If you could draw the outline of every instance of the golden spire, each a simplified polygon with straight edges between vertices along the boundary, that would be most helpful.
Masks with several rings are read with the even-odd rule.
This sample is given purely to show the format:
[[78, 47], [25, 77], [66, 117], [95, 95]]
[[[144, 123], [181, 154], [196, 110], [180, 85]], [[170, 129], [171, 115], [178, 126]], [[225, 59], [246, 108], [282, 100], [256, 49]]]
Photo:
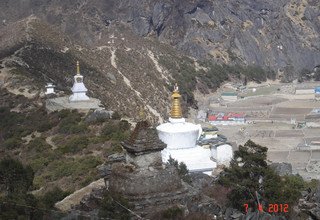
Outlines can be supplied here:
[[171, 97], [172, 97], [172, 106], [170, 114], [171, 118], [182, 118], [182, 113], [180, 101], [181, 95], [179, 94], [179, 90], [177, 84], [177, 82], [174, 87], [174, 89], [173, 93]]
[[77, 75], [80, 75], [80, 70], [79, 61], [77, 61]]

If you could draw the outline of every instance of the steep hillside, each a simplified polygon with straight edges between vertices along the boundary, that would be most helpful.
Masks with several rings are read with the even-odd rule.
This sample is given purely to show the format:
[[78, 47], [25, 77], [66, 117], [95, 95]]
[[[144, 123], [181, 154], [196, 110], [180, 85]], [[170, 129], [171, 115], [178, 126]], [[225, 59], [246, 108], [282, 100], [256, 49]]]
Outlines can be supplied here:
[[68, 1], [57, 0], [51, 1], [47, 0], [35, 1], [6, 0], [1, 2], [0, 20], [6, 25], [33, 14], [53, 25], [65, 33], [89, 46], [99, 46], [106, 43], [105, 30], [111, 30], [114, 23], [125, 23], [127, 28], [132, 30], [136, 35], [155, 39], [169, 44], [193, 57], [204, 59], [210, 59], [225, 63], [237, 63], [263, 66], [285, 75], [288, 81], [303, 69], [311, 70], [320, 64], [320, 46], [319, 42], [320, 20], [320, 2], [316, 0], [295, 0], [265, 1], [245, 0], [240, 2], [236, 0], [219, 1], [205, 0], [170, 1], [166, 0], [157, 1], [153, 0], [108, 0], [104, 1], [96, 0], [90, 1], [86, 0]]
[[[105, 36], [108, 40], [105, 45], [91, 48], [70, 39], [52, 28], [35, 17], [32, 16], [4, 27], [0, 37], [3, 44], [0, 45], [2, 69], [1, 68], [2, 86], [12, 93], [23, 95], [30, 98], [38, 95], [43, 90], [46, 82], [52, 82], [56, 84], [58, 90], [62, 90], [65, 94], [69, 94], [75, 72], [75, 64], [78, 59], [81, 65], [81, 71], [85, 78], [85, 82], [90, 91], [89, 95], [101, 99], [103, 104], [109, 109], [119, 112], [130, 117], [137, 116], [140, 108], [144, 107], [146, 112], [157, 121], [166, 116], [170, 105], [169, 96], [173, 81], [171, 74], [166, 67], [159, 64], [158, 59], [165, 54], [172, 57], [177, 66], [172, 71], [179, 69], [183, 59], [169, 47], [146, 39], [142, 41], [131, 33], [126, 31], [125, 26], [120, 24]], [[122, 28], [120, 33], [117, 28]]]
[[[83, 75], [92, 97], [100, 98], [108, 109], [118, 111], [127, 116], [135, 117], [143, 105], [148, 115], [157, 123], [167, 117], [170, 103], [169, 96], [173, 83], [178, 80], [183, 95], [184, 107], [198, 107], [193, 95], [195, 90], [206, 93], [217, 88], [222, 81], [231, 80], [243, 81], [245, 76], [250, 80], [260, 81], [278, 76], [285, 80], [293, 80], [300, 72], [308, 73], [320, 64], [319, 39], [319, 2], [312, 0], [271, 1], [267, 2], [247, 0], [240, 3], [234, 0], [220, 2], [207, 0], [191, 1], [157, 1], [109, 0], [105, 1], [93, 0], [62, 1], [36, 0], [23, 1], [0, 1], [0, 21], [0, 60], [2, 68], [0, 77], [2, 84], [9, 92], [30, 97], [37, 96], [46, 82], [54, 82], [59, 90], [69, 93], [73, 78], [76, 60], [80, 61]], [[214, 63], [227, 64], [219, 66]]]

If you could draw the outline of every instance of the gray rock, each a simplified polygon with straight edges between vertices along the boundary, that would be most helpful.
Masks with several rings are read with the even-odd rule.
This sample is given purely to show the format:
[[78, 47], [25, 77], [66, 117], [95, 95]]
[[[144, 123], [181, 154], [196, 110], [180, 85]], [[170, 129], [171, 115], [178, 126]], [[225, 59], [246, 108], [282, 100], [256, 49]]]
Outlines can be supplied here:
[[150, 32], [151, 28], [151, 18], [149, 17], [136, 17], [133, 22], [133, 29], [135, 33], [141, 36], [145, 36]]
[[212, 183], [213, 179], [213, 178], [205, 174], [201, 173], [190, 173], [191, 182], [192, 186], [200, 190], [208, 186]]
[[122, 153], [114, 153], [116, 154], [112, 154], [108, 156], [108, 163], [120, 162], [124, 162], [125, 160], [125, 155]]
[[197, 21], [202, 25], [208, 24], [208, 23], [212, 21], [212, 20], [209, 15], [204, 12], [205, 11], [200, 8], [197, 8], [194, 14], [193, 13], [191, 17]]
[[113, 75], [115, 74], [113, 74], [109, 72], [108, 71], [107, 76], [110, 80], [112, 83], [116, 83], [116, 77]]
[[103, 165], [99, 165], [97, 168], [98, 171], [100, 176], [103, 178], [108, 178], [111, 173], [111, 165], [109, 164], [101, 164]]
[[225, 215], [225, 219], [230, 219], [232, 214], [236, 211], [236, 210], [232, 208], [228, 208], [225, 210], [224, 217]]
[[232, 214], [231, 217], [231, 218], [235, 219], [239, 219], [242, 215], [243, 217], [243, 214], [239, 212], [236, 212]]
[[319, 187], [314, 191], [313, 192], [310, 188], [308, 191], [304, 191], [302, 192], [303, 198], [299, 200], [299, 205], [298, 203], [299, 210], [300, 210], [308, 214], [309, 215], [309, 219], [320, 219], [320, 207], [319, 203], [320, 199], [320, 187]]
[[154, 30], [156, 31], [158, 36], [159, 36], [164, 28], [164, 23], [168, 16], [169, 16], [171, 9], [172, 11], [170, 4], [159, 2], [157, 2], [154, 7], [152, 16], [153, 26]]
[[320, 208], [316, 208], [311, 210], [310, 211], [309, 213], [313, 220], [314, 219], [319, 220], [320, 218]]
[[96, 122], [100, 120], [104, 120], [109, 119], [112, 117], [113, 113], [113, 111], [109, 111], [104, 109], [96, 109], [95, 111], [90, 114], [86, 117], [85, 122], [89, 123]]
[[269, 166], [274, 169], [278, 175], [282, 176], [287, 175], [291, 175], [292, 173], [292, 165], [289, 163], [273, 163]]
[[[287, 69], [286, 74], [293, 75], [305, 68], [309, 70], [320, 64], [320, 43], [319, 39], [320, 24], [316, 18], [319, 14], [318, 0], [310, 0], [305, 3], [301, 0], [296, 0], [296, 7], [303, 5], [304, 13], [299, 14], [299, 10], [291, 9], [290, 4], [293, 2], [284, 0], [274, 1], [250, 0], [210, 1], [206, 0], [200, 1], [178, 1], [122, 0], [107, 0], [103, 1], [96, 1], [85, 5], [86, 10], [79, 10], [79, 14], [76, 19], [72, 13], [67, 13], [74, 10], [75, 5], [62, 1], [46, 1], [42, 4], [35, 4], [31, 1], [15, 1], [9, 4], [1, 1], [0, 6], [3, 10], [0, 19], [13, 22], [33, 14], [58, 27], [69, 35], [89, 44], [97, 43], [98, 38], [94, 38], [110, 21], [127, 22], [138, 36], [146, 36], [154, 30], [159, 40], [170, 44], [196, 58], [209, 58], [221, 62], [249, 64], [270, 67], [274, 70], [285, 69], [292, 66], [293, 70]], [[229, 49], [236, 52], [236, 61], [229, 59], [227, 55], [222, 59], [210, 55], [214, 49], [225, 53]], [[56, 8], [64, 8], [65, 13], [61, 14]], [[215, 25], [207, 25], [209, 21], [213, 21]], [[279, 50], [278, 45], [282, 45], [283, 49]], [[43, 7], [49, 8], [44, 13]], [[192, 18], [198, 22], [192, 22]], [[77, 19], [79, 17], [88, 19]]]

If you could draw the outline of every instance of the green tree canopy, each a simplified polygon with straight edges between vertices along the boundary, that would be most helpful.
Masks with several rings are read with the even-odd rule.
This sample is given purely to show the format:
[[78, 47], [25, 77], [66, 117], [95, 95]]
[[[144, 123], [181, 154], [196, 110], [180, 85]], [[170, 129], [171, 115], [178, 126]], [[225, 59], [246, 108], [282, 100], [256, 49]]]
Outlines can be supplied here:
[[230, 205], [240, 210], [244, 210], [244, 204], [248, 204], [252, 208], [257, 208], [256, 191], [260, 196], [262, 204], [264, 204], [264, 210], [268, 210], [268, 204], [294, 204], [300, 196], [300, 192], [304, 186], [304, 180], [299, 176], [288, 176], [280, 177], [273, 169], [268, 166], [266, 161], [267, 157], [267, 148], [254, 143], [254, 142], [250, 140], [243, 146], [239, 146], [239, 150], [235, 152], [234, 157], [230, 164], [230, 167], [224, 169], [219, 178], [219, 183], [232, 189], [228, 196]]
[[0, 187], [1, 191], [3, 191], [7, 194], [13, 194], [20, 193], [25, 194], [32, 185], [34, 176], [34, 173], [31, 167], [29, 166], [24, 167], [20, 162], [11, 158], [7, 158], [0, 161]]
[[11, 158], [7, 158], [0, 161], [0, 219], [42, 219], [42, 212], [37, 209], [39, 205], [38, 200], [31, 194], [27, 192], [32, 185], [33, 181], [34, 173], [31, 167], [29, 166], [24, 167], [20, 161], [15, 160]]

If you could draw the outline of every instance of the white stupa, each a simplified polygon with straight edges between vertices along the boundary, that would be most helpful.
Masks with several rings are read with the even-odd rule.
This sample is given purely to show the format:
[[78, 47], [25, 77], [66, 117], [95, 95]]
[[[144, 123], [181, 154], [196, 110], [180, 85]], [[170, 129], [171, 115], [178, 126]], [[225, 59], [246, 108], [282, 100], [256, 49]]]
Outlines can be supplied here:
[[55, 94], [54, 88], [56, 87], [52, 84], [54, 83], [47, 83], [46, 87], [45, 85], [46, 91], [45, 93], [46, 95], [51, 94]]
[[171, 116], [168, 123], [165, 123], [158, 126], [157, 129], [159, 137], [167, 146], [162, 152], [162, 158], [163, 162], [167, 162], [170, 156], [175, 159], [179, 162], [184, 162], [191, 173], [192, 172], [198, 171], [205, 172], [211, 172], [216, 165], [217, 164], [210, 159], [211, 154], [210, 149], [206, 149], [202, 147], [196, 145], [196, 142], [199, 137], [201, 133], [201, 126], [186, 122], [182, 115], [180, 100], [181, 96], [178, 90], [178, 86], [176, 85], [172, 95], [172, 103]]
[[86, 95], [87, 90], [88, 91], [83, 82], [83, 77], [84, 76], [80, 75], [80, 70], [79, 63], [77, 60], [77, 73], [74, 77], [74, 83], [72, 89], [71, 89], [73, 93], [69, 98], [69, 101], [72, 102], [83, 101], [87, 101], [91, 99]]

